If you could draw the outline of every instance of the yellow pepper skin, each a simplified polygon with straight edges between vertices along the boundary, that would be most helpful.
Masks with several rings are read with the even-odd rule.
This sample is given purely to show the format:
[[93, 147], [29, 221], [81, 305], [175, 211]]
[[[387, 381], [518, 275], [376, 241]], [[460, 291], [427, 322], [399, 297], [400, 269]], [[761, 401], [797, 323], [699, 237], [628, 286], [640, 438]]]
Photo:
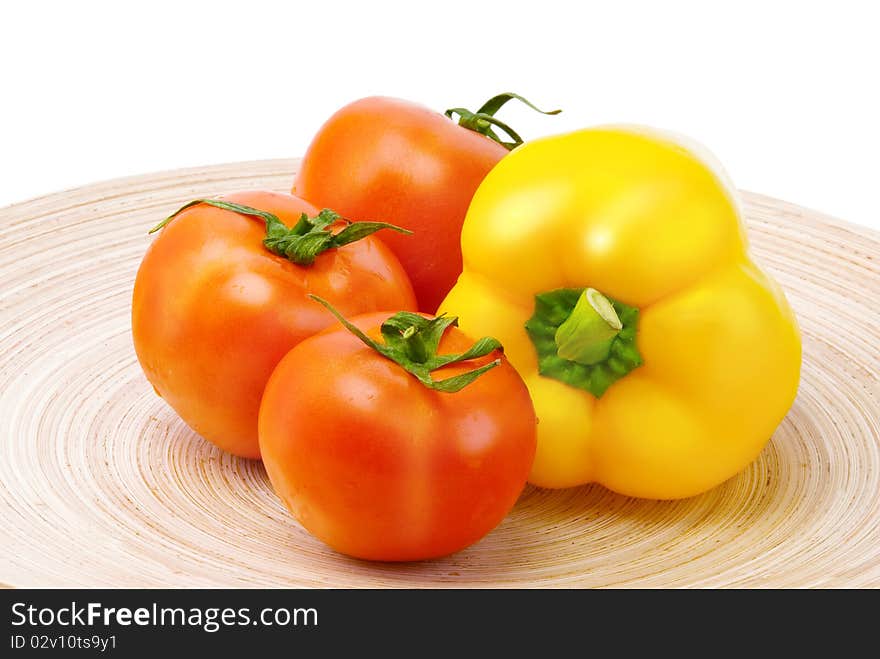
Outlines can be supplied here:
[[[634, 497], [673, 499], [698, 495], [734, 475], [756, 458], [794, 401], [798, 385], [802, 349], [796, 321], [779, 286], [751, 261], [735, 191], [709, 157], [667, 135], [636, 128], [608, 126], [540, 139], [517, 148], [492, 170], [478, 189], [467, 214], [462, 233], [464, 271], [439, 310], [458, 316], [461, 329], [472, 336], [495, 336], [528, 385], [538, 416], [538, 450], [529, 481], [553, 489], [596, 481], [614, 491]], [[588, 287], [608, 299], [620, 313], [601, 336], [596, 333], [602, 319], [585, 301]], [[553, 329], [573, 311], [576, 299], [580, 315], [561, 329]], [[547, 294], [553, 304], [542, 304], [535, 296]], [[582, 374], [595, 371], [594, 382], [586, 383]], [[622, 323], [624, 329], [607, 345]]]

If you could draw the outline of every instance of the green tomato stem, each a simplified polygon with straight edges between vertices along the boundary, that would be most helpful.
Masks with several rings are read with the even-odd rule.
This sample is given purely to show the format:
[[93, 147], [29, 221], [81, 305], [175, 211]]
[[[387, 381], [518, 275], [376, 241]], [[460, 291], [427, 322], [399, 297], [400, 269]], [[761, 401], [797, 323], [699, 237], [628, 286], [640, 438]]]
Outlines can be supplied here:
[[396, 363], [419, 380], [425, 387], [446, 393], [456, 393], [485, 373], [499, 365], [502, 359], [498, 358], [472, 370], [441, 380], [435, 380], [431, 372], [445, 366], [486, 356], [494, 351], [504, 349], [496, 339], [489, 337], [481, 338], [465, 352], [440, 355], [438, 349], [441, 338], [449, 326], [457, 325], [457, 317], [441, 316], [434, 318], [427, 318], [412, 312], [401, 311], [387, 318], [381, 326], [383, 342], [375, 341], [346, 319], [327, 301], [310, 293], [310, 298], [327, 308], [340, 322], [349, 331], [365, 344], [384, 357]]
[[[263, 219], [266, 227], [266, 236], [263, 241], [264, 246], [273, 253], [286, 258], [298, 265], [305, 266], [311, 265], [319, 254], [329, 249], [337, 248], [364, 238], [382, 229], [389, 229], [404, 234], [411, 234], [411, 231], [392, 224], [381, 222], [350, 222], [331, 210], [325, 208], [312, 218], [303, 213], [294, 227], [290, 228], [272, 213], [244, 205], [215, 199], [197, 199], [186, 204], [153, 228], [149, 233], [153, 233], [163, 228], [180, 213], [198, 204], [205, 204], [244, 215]], [[339, 221], [347, 222], [347, 226], [337, 233], [331, 233], [332, 226]]]
[[[537, 112], [547, 115], [558, 115], [562, 110], [543, 111], [522, 96], [512, 93], [502, 93], [488, 100], [476, 113], [464, 108], [450, 108], [444, 114], [451, 119], [458, 115], [458, 125], [488, 137], [510, 150], [523, 143], [523, 139], [511, 127], [494, 116], [496, 112], [510, 100], [518, 100]], [[508, 139], [504, 140], [496, 133], [495, 128], [499, 129], [507, 135]]]

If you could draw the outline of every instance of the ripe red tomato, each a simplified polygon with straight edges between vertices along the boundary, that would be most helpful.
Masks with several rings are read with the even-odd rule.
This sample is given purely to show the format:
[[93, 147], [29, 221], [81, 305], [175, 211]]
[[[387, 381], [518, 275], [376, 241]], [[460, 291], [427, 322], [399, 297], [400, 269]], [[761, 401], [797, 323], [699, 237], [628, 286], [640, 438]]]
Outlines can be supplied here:
[[[264, 385], [278, 362], [293, 346], [334, 322], [334, 316], [306, 296], [314, 292], [329, 299], [347, 313], [415, 308], [415, 299], [408, 278], [394, 255], [373, 236], [318, 254], [311, 265], [299, 265], [265, 247], [266, 223], [255, 217], [201, 203], [180, 212], [150, 245], [137, 273], [132, 302], [132, 333], [137, 356], [149, 382], [192, 429], [221, 448], [242, 457], [258, 458], [257, 416]], [[294, 195], [255, 191], [227, 195], [221, 200], [270, 212], [288, 227], [296, 225], [302, 213], [314, 217], [318, 210]]]
[[485, 176], [508, 152], [506, 147], [484, 135], [459, 125], [441, 114], [417, 104], [395, 98], [371, 97], [356, 101], [340, 109], [321, 127], [304, 156], [293, 187], [294, 193], [320, 207], [329, 207], [352, 219], [387, 221], [414, 231], [412, 239], [385, 231], [381, 237], [397, 256], [410, 276], [421, 310], [434, 313], [462, 271], [460, 237], [462, 224], [473, 194]]
[[[304, 527], [335, 550], [359, 558], [388, 561], [420, 560], [450, 554], [475, 542], [501, 522], [523, 490], [534, 456], [536, 444], [536, 418], [529, 394], [521, 378], [497, 349], [476, 359], [445, 366], [434, 372], [437, 381], [459, 376], [477, 366], [489, 369], [454, 394], [428, 388], [415, 376], [364, 343], [345, 328], [338, 325], [300, 343], [282, 359], [266, 386], [259, 417], [260, 444], [264, 463], [275, 491]], [[449, 327], [440, 339], [438, 354], [463, 353], [474, 343], [455, 327]], [[355, 318], [350, 322], [378, 342], [387, 330], [379, 329], [389, 314], [373, 313]], [[499, 361], [492, 369], [493, 356]]]

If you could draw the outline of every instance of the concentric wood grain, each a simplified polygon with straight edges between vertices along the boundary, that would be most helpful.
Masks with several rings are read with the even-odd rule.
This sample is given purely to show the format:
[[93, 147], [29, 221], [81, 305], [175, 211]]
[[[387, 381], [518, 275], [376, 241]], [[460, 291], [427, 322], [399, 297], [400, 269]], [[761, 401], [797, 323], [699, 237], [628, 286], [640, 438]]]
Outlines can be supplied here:
[[766, 197], [744, 194], [754, 255], [783, 285], [800, 319], [804, 340], [803, 378], [797, 402], [759, 459], [743, 473], [703, 496], [676, 502], [638, 501], [593, 486], [563, 491], [528, 489], [504, 523], [480, 543], [450, 558], [417, 564], [369, 564], [334, 554], [297, 525], [274, 496], [261, 465], [224, 455], [192, 433], [150, 389], [136, 362], [129, 333], [130, 293], [137, 265], [150, 240], [145, 231], [178, 205], [195, 197], [257, 187], [287, 190], [297, 162], [285, 160], [215, 166], [122, 179], [44, 197], [0, 210], [0, 582], [16, 586], [643, 586], [880, 586], [880, 235]]

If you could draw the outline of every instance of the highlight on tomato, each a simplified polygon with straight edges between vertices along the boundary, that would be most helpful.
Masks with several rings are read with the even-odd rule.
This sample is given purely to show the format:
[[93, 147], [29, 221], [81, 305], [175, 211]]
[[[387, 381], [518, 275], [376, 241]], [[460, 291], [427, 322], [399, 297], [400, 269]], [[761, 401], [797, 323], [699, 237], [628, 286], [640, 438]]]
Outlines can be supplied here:
[[294, 195], [264, 191], [250, 191], [191, 202], [160, 224], [161, 232], [148, 249], [137, 273], [132, 302], [132, 336], [138, 360], [153, 387], [193, 430], [222, 449], [245, 458], [260, 458], [257, 424], [259, 406], [266, 381], [281, 358], [294, 346], [335, 322], [333, 314], [308, 299], [312, 292], [326, 298], [348, 315], [380, 310], [416, 309], [411, 283], [394, 254], [371, 233], [384, 229], [406, 233], [402, 228], [382, 222], [349, 222], [330, 210], [320, 210]]
[[[357, 558], [386, 561], [420, 560], [451, 554], [479, 540], [501, 522], [523, 490], [536, 450], [536, 417], [526, 386], [505, 358], [497, 340], [487, 337], [474, 342], [455, 327], [457, 318], [402, 312], [364, 314], [347, 320], [338, 314], [341, 323], [299, 343], [282, 359], [267, 383], [259, 415], [259, 438], [264, 464], [276, 493], [305, 528], [335, 550]], [[329, 303], [319, 300], [337, 314]]]
[[409, 240], [401, 234], [384, 233], [382, 239], [398, 257], [411, 279], [421, 311], [434, 313], [462, 271], [460, 236], [465, 214], [476, 189], [491, 169], [511, 150], [524, 141], [514, 130], [494, 115], [513, 98], [544, 114], [555, 114], [560, 111], [543, 112], [519, 95], [507, 93], [493, 97], [474, 113], [464, 108], [447, 109], [445, 115], [409, 101], [386, 97], [371, 97], [358, 100], [335, 112], [317, 132], [302, 161], [292, 191], [319, 207], [329, 207], [355, 220], [385, 220], [413, 231], [420, 240]]

